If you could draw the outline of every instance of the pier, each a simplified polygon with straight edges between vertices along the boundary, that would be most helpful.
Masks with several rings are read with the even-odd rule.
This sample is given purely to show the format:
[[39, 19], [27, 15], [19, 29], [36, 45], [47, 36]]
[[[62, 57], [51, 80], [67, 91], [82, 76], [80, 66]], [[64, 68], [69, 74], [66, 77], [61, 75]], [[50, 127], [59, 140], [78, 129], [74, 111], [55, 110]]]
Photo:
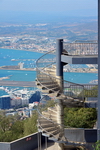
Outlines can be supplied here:
[[14, 86], [18, 87], [16, 86], [21, 87], [36, 87], [35, 82], [36, 81], [13, 81], [5, 80], [1, 80], [0, 82], [0, 86]]

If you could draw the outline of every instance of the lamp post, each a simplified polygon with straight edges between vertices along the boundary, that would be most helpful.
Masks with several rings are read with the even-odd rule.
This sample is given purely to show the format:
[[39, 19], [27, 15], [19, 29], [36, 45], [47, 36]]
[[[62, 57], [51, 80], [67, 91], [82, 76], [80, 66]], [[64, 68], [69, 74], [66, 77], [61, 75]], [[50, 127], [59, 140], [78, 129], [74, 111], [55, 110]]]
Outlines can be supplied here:
[[98, 0], [98, 105], [97, 105], [98, 119], [97, 117], [98, 121], [96, 122], [98, 122], [97, 127], [97, 140], [99, 140], [100, 142], [100, 0]]

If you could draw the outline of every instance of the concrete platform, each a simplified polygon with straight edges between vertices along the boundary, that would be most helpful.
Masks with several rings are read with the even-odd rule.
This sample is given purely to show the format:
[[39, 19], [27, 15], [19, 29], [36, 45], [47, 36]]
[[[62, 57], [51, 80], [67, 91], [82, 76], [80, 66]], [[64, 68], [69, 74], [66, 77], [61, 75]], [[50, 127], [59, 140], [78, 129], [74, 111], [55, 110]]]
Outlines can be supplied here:
[[[42, 145], [41, 148], [41, 150], [58, 150], [57, 143], [51, 142], [49, 143], [47, 143], [47, 147], [46, 149], [46, 145]], [[36, 150], [40, 150], [38, 147], [37, 149], [33, 149]]]

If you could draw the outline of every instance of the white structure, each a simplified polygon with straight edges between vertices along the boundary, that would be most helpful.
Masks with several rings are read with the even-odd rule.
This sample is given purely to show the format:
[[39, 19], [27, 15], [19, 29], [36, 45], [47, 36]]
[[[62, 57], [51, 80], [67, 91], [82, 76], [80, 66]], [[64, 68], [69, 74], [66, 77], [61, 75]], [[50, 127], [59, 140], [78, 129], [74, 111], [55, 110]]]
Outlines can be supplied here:
[[20, 62], [21, 63], [18, 63], [19, 68], [22, 69], [23, 69], [23, 67], [24, 63]]

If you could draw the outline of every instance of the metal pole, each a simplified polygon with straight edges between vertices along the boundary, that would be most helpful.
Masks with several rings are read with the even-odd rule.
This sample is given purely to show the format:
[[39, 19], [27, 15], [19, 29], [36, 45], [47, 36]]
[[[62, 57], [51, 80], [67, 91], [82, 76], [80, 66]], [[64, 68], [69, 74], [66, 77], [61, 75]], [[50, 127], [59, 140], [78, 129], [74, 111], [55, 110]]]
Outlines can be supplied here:
[[39, 133], [40, 135], [39, 131], [37, 135], [38, 135], [38, 150], [39, 150]]
[[97, 112], [98, 110], [98, 119], [97, 124], [98, 122], [97, 127], [97, 140], [99, 140], [100, 142], [100, 0], [98, 0], [98, 107], [97, 105], [98, 109]]
[[41, 150], [41, 132], [40, 134], [40, 150]]
[[47, 137], [45, 135], [45, 150], [47, 150]]

